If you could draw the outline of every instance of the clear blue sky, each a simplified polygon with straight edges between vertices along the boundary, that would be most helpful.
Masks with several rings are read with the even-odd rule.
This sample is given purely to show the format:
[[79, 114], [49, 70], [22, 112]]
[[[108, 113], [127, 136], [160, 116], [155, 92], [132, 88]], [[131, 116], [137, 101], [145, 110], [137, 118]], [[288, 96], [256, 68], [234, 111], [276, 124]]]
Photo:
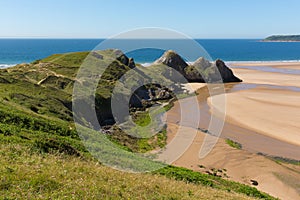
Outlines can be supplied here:
[[294, 0], [186, 0], [182, 1], [168, 0], [75, 0], [0, 0], [0, 27], [1, 25], [0, 37], [37, 37], [60, 38], [105, 38], [129, 30], [142, 27], [162, 27], [176, 30], [195, 38], [261, 38], [273, 34], [300, 34], [300, 0]]

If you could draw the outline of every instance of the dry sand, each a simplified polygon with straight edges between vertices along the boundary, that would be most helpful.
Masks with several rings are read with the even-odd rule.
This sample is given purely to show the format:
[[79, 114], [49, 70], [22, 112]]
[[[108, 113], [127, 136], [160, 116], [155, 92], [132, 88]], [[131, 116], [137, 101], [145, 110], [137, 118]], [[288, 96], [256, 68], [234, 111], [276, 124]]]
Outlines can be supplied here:
[[[300, 92], [289, 91], [280, 89], [257, 88], [253, 89], [241, 91], [233, 93], [226, 94], [227, 105], [226, 112], [227, 119], [234, 123], [237, 123], [242, 126], [268, 136], [293, 144], [300, 146]], [[221, 107], [216, 109], [224, 111]]]
[[[265, 192], [282, 199], [299, 199], [300, 190], [299, 179], [300, 181], [299, 167], [292, 169], [287, 166], [279, 164], [262, 156], [242, 150], [235, 149], [229, 146], [224, 140], [220, 139], [214, 149], [210, 153], [210, 154], [203, 159], [199, 159], [197, 156], [203, 142], [204, 134], [199, 132], [188, 150], [177, 160], [172, 164], [179, 166], [186, 167], [198, 171], [204, 172], [213, 168], [218, 169], [226, 170], [226, 174], [230, 177], [228, 179], [251, 185], [251, 180], [256, 180], [258, 183], [257, 189]], [[200, 165], [204, 166], [206, 168], [199, 168]]]
[[187, 93], [192, 93], [206, 86], [206, 83], [185, 83], [187, 84], [183, 84], [183, 88], [189, 92]]
[[[251, 130], [255, 130], [257, 134], [267, 138], [274, 138], [283, 143], [292, 144], [296, 147], [300, 146], [300, 91], [292, 91], [293, 87], [300, 87], [300, 75], [292, 75], [259, 71], [257, 70], [235, 68], [233, 71], [239, 78], [243, 79], [243, 84], [255, 84], [255, 88], [239, 90], [234, 90], [226, 94], [227, 105], [226, 120], [243, 128], [249, 130], [250, 136], [255, 137], [251, 134]], [[227, 144], [224, 139], [220, 139], [214, 149], [203, 159], [199, 159], [199, 153], [205, 133], [198, 132], [191, 145], [183, 154], [180, 158], [173, 162], [174, 165], [190, 168], [199, 171], [206, 171], [211, 168], [222, 169], [226, 168], [229, 179], [241, 182], [247, 184], [251, 184], [250, 180], [253, 179], [259, 182], [257, 188], [274, 196], [284, 199], [300, 199], [300, 166], [296, 166], [287, 164], [277, 163], [265, 157], [243, 150], [238, 150], [231, 147]], [[178, 128], [175, 122], [178, 106], [176, 106], [168, 112], [168, 133], [170, 133], [168, 140], [169, 143], [175, 135]], [[293, 69], [300, 69], [300, 63], [246, 63], [245, 65], [252, 66], [256, 66], [293, 67]], [[277, 146], [271, 146], [266, 148], [274, 149]], [[199, 165], [204, 165], [205, 169], [199, 168]], [[268, 86], [278, 86], [274, 88]], [[238, 65], [243, 66], [240, 62]], [[217, 110], [221, 110], [217, 106]]]
[[[300, 132], [299, 134], [300, 126], [300, 75], [293, 75], [265, 72], [255, 70], [243, 69], [233, 69], [234, 73], [246, 83], [257, 84], [256, 88], [234, 92], [226, 95], [227, 104], [226, 113], [227, 118], [247, 128], [272, 137], [300, 146]], [[300, 63], [269, 63], [268, 66], [273, 66], [274, 64], [282, 66], [288, 66], [292, 65], [300, 70]], [[271, 88], [264, 86], [260, 86], [260, 84], [265, 84], [273, 86], [284, 86], [281, 88]], [[299, 89], [298, 91], [291, 91], [292, 87]], [[252, 64], [258, 66], [258, 63]], [[248, 62], [247, 65], [252, 66]], [[265, 62], [262, 66], [266, 66]]]

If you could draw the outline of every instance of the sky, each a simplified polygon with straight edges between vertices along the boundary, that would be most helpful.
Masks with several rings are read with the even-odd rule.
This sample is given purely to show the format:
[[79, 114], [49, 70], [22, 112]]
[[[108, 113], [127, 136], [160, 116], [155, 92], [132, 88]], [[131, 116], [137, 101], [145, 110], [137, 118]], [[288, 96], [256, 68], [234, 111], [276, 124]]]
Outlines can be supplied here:
[[300, 34], [300, 11], [300, 0], [197, 0], [186, 0], [182, 1], [168, 0], [58, 0], [0, 0], [0, 38], [95, 38], [106, 38], [129, 30], [146, 27], [157, 27], [175, 30], [194, 38], [263, 38], [270, 35], [277, 34]]

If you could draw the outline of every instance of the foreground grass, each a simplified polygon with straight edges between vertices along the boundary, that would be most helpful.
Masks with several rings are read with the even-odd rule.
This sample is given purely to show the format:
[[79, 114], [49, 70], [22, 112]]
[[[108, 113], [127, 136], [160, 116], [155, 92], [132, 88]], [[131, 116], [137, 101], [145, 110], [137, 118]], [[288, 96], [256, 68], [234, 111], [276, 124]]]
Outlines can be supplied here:
[[245, 194], [248, 196], [263, 199], [276, 199], [271, 196], [262, 192], [258, 191], [256, 188], [235, 182], [226, 180], [219, 177], [204, 174], [187, 169], [179, 167], [172, 166], [168, 166], [157, 171], [155, 173], [163, 175], [170, 178], [174, 178], [176, 180], [180, 180], [195, 184], [207, 186], [221, 190], [238, 193]]
[[95, 161], [61, 154], [38, 154], [21, 145], [14, 144], [4, 145], [0, 145], [0, 171], [1, 175], [0, 182], [0, 196], [4, 199], [252, 199], [241, 194], [237, 194], [233, 192], [228, 192], [207, 187], [167, 178], [160, 175], [146, 174], [133, 174], [117, 171], [102, 165]]

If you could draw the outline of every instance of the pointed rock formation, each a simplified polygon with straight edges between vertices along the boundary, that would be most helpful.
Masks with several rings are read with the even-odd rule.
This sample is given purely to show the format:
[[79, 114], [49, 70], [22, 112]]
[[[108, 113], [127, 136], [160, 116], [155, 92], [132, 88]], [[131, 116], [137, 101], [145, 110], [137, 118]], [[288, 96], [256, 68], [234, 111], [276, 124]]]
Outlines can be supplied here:
[[207, 69], [207, 68], [212, 66], [212, 63], [205, 59], [206, 58], [201, 57], [197, 59], [192, 65], [199, 68], [200, 69], [204, 70]]
[[222, 79], [224, 83], [229, 82], [241, 82], [243, 81], [235, 76], [230, 68], [228, 68], [222, 60], [218, 59], [219, 60], [216, 60], [215, 64], [217, 67], [222, 77]]
[[193, 64], [189, 65], [175, 52], [171, 50], [168, 50], [158, 59], [153, 64], [163, 64], [168, 66], [176, 70], [182, 74], [189, 82], [216, 82], [223, 81], [224, 83], [229, 82], [241, 82], [242, 80], [238, 78], [233, 74], [232, 70], [227, 67], [223, 61], [218, 59], [215, 63], [211, 63], [211, 62], [202, 57], [198, 58]]
[[133, 58], [129, 58], [120, 50], [115, 50], [115, 55], [119, 56], [117, 58], [118, 62], [119, 61], [123, 64], [127, 66], [132, 69], [133, 68], [136, 66]]
[[175, 51], [169, 50], [168, 50], [158, 59], [153, 63], [158, 64], [164, 64], [174, 69], [183, 74], [184, 74], [184, 69], [189, 65], [180, 57], [182, 56], [178, 55]]

